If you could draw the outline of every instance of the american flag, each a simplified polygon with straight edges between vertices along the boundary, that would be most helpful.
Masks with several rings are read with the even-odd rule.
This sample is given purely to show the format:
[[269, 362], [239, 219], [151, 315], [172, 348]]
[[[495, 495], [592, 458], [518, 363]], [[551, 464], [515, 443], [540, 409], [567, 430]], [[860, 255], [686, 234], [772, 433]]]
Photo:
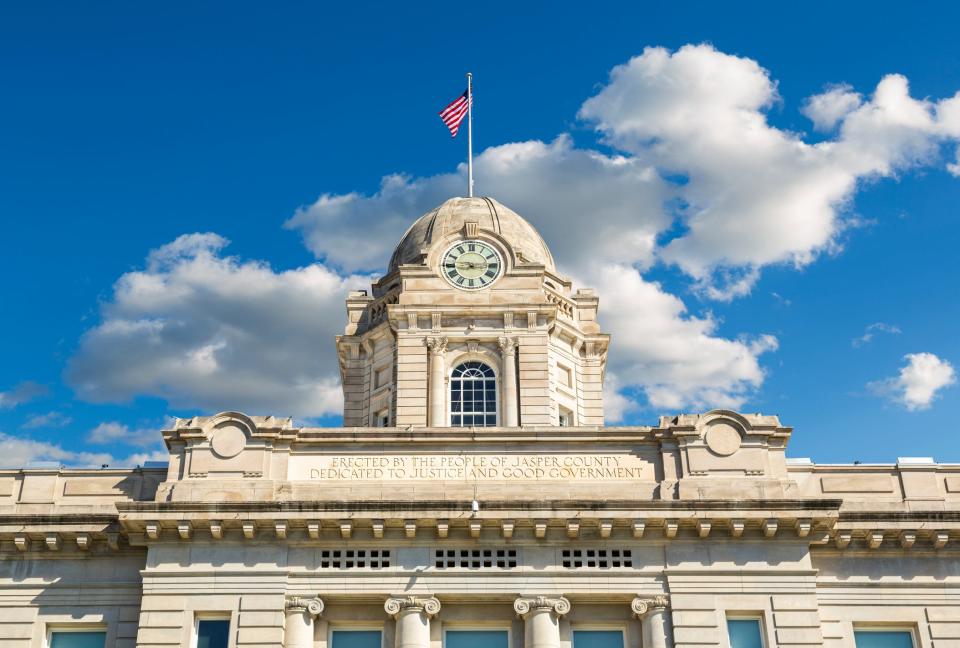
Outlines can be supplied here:
[[[450, 131], [452, 137], [456, 136], [459, 130], [461, 124], [468, 111], [468, 96], [469, 90], [465, 90], [464, 93], [442, 110], [439, 114], [444, 123]], [[473, 101], [471, 96], [470, 101]]]

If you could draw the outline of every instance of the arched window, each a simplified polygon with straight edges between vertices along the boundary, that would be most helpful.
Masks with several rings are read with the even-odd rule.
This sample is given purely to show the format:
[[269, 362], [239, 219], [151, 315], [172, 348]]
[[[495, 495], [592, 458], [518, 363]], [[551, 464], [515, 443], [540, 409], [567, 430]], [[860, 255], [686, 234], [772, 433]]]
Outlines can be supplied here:
[[497, 408], [496, 377], [491, 367], [479, 361], [467, 361], [455, 367], [451, 376], [451, 425], [455, 427], [491, 427], [497, 425]]

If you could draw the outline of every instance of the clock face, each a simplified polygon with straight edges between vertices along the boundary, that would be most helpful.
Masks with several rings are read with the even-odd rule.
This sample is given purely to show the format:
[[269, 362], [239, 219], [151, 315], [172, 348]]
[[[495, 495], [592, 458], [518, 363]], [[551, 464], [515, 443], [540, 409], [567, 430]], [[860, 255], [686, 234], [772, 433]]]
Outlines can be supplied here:
[[483, 289], [493, 283], [501, 274], [503, 265], [499, 253], [491, 246], [481, 241], [475, 240], [466, 240], [454, 244], [445, 253], [441, 262], [441, 271], [446, 279], [456, 287], [469, 290]]

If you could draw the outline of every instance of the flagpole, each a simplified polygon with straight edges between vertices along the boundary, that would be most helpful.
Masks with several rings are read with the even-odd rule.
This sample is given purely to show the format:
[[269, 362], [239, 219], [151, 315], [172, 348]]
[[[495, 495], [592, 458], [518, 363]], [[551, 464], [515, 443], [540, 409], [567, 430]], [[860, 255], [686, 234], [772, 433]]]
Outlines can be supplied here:
[[473, 197], [473, 167], [472, 144], [472, 73], [467, 72], [467, 78], [468, 128], [468, 166], [467, 173], [468, 197]]

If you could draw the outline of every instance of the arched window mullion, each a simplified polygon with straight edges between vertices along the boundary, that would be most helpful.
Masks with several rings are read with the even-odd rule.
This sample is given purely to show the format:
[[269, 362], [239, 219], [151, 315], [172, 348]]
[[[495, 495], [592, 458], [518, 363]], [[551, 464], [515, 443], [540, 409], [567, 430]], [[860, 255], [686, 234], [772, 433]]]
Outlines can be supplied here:
[[478, 361], [467, 361], [456, 366], [452, 371], [450, 383], [451, 425], [455, 427], [491, 427], [497, 425], [497, 392], [496, 375], [490, 366]]

